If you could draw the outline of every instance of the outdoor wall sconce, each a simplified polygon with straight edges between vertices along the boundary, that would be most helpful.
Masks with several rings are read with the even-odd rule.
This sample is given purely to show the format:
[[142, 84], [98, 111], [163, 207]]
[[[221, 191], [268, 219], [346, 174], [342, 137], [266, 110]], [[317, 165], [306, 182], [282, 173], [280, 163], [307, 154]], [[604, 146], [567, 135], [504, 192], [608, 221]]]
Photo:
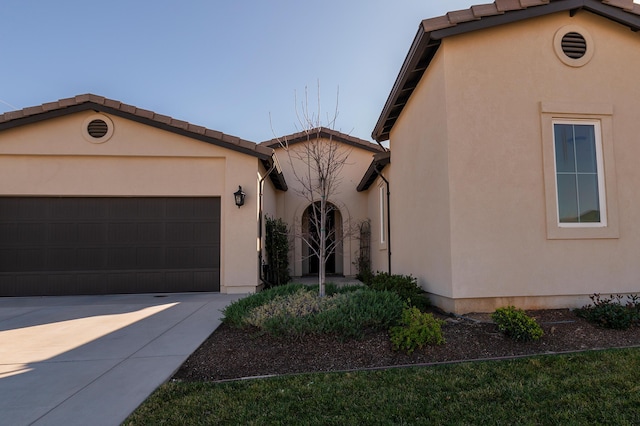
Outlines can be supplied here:
[[246, 194], [242, 191], [242, 187], [240, 186], [239, 185], [239, 190], [234, 193], [235, 203], [238, 207], [239, 209], [240, 207], [240, 206], [244, 205], [245, 200], [245, 196]]

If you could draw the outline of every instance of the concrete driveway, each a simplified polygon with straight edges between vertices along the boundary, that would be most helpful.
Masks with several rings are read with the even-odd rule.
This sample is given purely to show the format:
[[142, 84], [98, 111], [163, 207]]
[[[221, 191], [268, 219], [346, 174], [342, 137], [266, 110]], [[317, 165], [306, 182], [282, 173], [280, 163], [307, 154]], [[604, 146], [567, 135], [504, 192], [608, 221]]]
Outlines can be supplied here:
[[0, 424], [12, 425], [118, 425], [160, 385], [168, 379], [186, 359], [220, 324], [221, 309], [242, 296], [214, 293], [187, 293], [183, 294], [166, 294], [9, 298], [0, 298]]

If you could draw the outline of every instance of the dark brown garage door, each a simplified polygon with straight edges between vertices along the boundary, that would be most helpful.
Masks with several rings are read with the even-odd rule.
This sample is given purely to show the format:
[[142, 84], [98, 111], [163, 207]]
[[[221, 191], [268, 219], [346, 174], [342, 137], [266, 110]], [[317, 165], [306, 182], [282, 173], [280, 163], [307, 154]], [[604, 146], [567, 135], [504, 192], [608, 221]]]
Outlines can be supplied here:
[[220, 198], [106, 198], [0, 197], [0, 296], [63, 295], [86, 294], [215, 291], [220, 290]]

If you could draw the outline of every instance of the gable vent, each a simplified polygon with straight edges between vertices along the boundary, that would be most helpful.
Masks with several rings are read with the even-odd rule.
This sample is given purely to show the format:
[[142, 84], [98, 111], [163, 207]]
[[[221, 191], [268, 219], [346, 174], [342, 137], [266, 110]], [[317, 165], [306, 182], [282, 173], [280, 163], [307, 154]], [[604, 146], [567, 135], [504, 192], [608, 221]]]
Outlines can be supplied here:
[[576, 32], [569, 32], [563, 36], [561, 43], [562, 50], [566, 56], [573, 59], [577, 59], [582, 58], [585, 54], [587, 50], [587, 44], [585, 38], [580, 34]]
[[108, 130], [108, 124], [104, 120], [98, 119], [94, 119], [89, 123], [87, 127], [87, 131], [90, 136], [94, 138], [102, 138], [107, 134]]

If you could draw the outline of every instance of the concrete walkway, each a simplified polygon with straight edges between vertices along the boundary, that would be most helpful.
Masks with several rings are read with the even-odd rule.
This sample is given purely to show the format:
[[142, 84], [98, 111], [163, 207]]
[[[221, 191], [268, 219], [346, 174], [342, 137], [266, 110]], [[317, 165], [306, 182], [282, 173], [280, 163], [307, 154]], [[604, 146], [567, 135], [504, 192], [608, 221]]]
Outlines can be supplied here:
[[190, 293], [186, 294], [82, 296], [26, 298], [0, 298], [0, 425], [118, 425], [160, 385], [170, 378], [183, 362], [220, 325], [221, 309], [242, 296], [214, 293]]

